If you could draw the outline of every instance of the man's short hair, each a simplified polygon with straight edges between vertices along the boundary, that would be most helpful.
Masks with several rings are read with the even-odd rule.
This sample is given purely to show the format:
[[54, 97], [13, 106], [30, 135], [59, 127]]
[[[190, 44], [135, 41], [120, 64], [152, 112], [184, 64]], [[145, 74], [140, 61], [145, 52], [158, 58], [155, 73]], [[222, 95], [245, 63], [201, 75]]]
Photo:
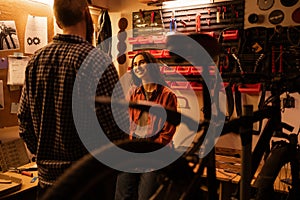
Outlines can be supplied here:
[[82, 20], [83, 20], [85, 16], [83, 11], [88, 8], [88, 4], [86, 0], [54, 0], [53, 11], [54, 11], [54, 15], [56, 19], [57, 23], [61, 28], [64, 27], [68, 27], [76, 24]]

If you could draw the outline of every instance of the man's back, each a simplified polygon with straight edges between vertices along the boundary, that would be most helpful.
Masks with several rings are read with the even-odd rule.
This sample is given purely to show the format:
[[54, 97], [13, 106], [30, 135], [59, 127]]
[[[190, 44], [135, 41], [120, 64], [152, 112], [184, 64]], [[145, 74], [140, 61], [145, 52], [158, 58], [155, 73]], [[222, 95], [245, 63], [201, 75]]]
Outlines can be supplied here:
[[[36, 154], [37, 158], [38, 169], [40, 174], [40, 182], [48, 185], [54, 182], [72, 163], [80, 158], [88, 152], [79, 137], [74, 122], [72, 108], [72, 99], [74, 82], [78, 76], [79, 69], [88, 67], [92, 70], [91, 74], [97, 75], [102, 68], [110, 66], [103, 75], [103, 77], [90, 77], [91, 81], [94, 79], [104, 83], [99, 84], [97, 91], [91, 91], [90, 93], [96, 95], [111, 95], [113, 91], [114, 86], [118, 81], [118, 76], [116, 71], [112, 65], [109, 57], [103, 53], [97, 50], [91, 45], [80, 37], [72, 35], [58, 35], [54, 37], [53, 42], [45, 47], [35, 54], [28, 64], [26, 71], [26, 81], [21, 99], [21, 105], [19, 113], [20, 127], [20, 135], [24, 140], [32, 153]], [[109, 121], [110, 126], [106, 128], [115, 133], [119, 133], [120, 131], [115, 124], [108, 120], [113, 117], [110, 114], [108, 105], [101, 110], [104, 117], [99, 116], [99, 119], [104, 118]], [[84, 66], [85, 61], [90, 58], [96, 60], [93, 66]], [[101, 125], [101, 120], [99, 120], [101, 126], [108, 126], [103, 122]]]

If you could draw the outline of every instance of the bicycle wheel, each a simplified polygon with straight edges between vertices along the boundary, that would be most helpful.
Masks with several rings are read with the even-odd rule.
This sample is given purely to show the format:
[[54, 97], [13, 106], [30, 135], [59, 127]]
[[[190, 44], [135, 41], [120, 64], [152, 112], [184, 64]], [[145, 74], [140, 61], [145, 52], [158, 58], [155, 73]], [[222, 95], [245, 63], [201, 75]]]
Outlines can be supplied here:
[[[115, 180], [119, 171], [113, 169], [101, 163], [91, 155], [86, 155], [80, 160], [68, 169], [57, 181], [54, 186], [49, 189], [42, 198], [42, 200], [61, 200], [70, 199], [74, 200], [85, 199], [97, 199], [110, 200], [114, 198]], [[148, 152], [156, 150], [164, 146], [160, 144], [146, 141], [125, 141], [115, 144], [119, 147], [134, 152]], [[181, 161], [185, 159], [180, 159], [174, 163], [181, 169], [179, 174], [179, 169], [169, 166], [161, 171], [167, 171], [167, 175], [174, 176], [170, 179], [182, 180], [186, 180], [187, 177], [191, 177], [191, 171], [185, 162]], [[99, 149], [96, 154], [109, 153], [109, 150], [112, 145]], [[175, 152], [170, 149], [170, 154]], [[173, 189], [174, 194], [176, 193], [176, 189]], [[157, 160], [157, 162], [163, 162], [165, 161]], [[190, 171], [189, 173], [184, 173], [184, 171]], [[180, 194], [176, 195], [180, 197]], [[123, 167], [124, 163], [122, 163]], [[177, 191], [181, 191], [182, 189]]]
[[[291, 155], [289, 145], [290, 144], [284, 141], [279, 141], [274, 144], [269, 155], [264, 164], [253, 186], [257, 188], [256, 198], [254, 199], [259, 200], [274, 199], [278, 199], [278, 196], [275, 195], [274, 184], [275, 181], [283, 167], [290, 163], [291, 157]], [[292, 199], [294, 198], [290, 198], [288, 199]]]
[[106, 166], [101, 163], [92, 156], [90, 155], [86, 155], [76, 163], [68, 169], [66, 171], [57, 181], [54, 186], [48, 189], [41, 199], [44, 200], [57, 200], [70, 199], [74, 200], [85, 199], [105, 199], [103, 200], [113, 199], [114, 195], [114, 187], [113, 183], [115, 182], [116, 178], [118, 172], [117, 171]]

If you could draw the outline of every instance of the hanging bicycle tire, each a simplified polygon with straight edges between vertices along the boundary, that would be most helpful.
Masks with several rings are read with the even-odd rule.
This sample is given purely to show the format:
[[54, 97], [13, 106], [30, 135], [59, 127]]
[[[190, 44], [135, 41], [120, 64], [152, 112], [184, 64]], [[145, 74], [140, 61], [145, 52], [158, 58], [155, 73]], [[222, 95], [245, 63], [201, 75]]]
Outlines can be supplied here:
[[[292, 155], [290, 145], [285, 141], [279, 141], [274, 143], [270, 153], [265, 162], [254, 184], [254, 187], [257, 188], [257, 191], [255, 199], [258, 200], [274, 199], [278, 199], [275, 192], [274, 187], [274, 183], [276, 179], [282, 168], [286, 165], [291, 161], [291, 157]], [[295, 199], [300, 197], [295, 193], [299, 193], [298, 188], [292, 188], [287, 195], [285, 199], [290, 200], [297, 200]], [[297, 149], [297, 152], [293, 152], [299, 156], [299, 149]], [[299, 172], [298, 170], [298, 174], [299, 176]]]

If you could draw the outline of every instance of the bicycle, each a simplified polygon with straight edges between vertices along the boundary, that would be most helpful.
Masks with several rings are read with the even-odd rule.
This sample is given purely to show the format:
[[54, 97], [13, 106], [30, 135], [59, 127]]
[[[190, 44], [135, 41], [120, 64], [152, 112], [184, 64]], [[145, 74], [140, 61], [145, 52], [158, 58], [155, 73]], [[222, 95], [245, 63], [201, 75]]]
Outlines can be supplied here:
[[[265, 199], [274, 199], [275, 195], [274, 186], [275, 181], [279, 174], [281, 170], [285, 167], [291, 169], [290, 175], [291, 176], [282, 181], [289, 185], [287, 193], [285, 199], [290, 200], [296, 199], [300, 194], [300, 147], [298, 142], [299, 128], [298, 133], [293, 133], [293, 129], [294, 128], [282, 123], [282, 127], [292, 133], [289, 134], [285, 133], [282, 129], [276, 131], [274, 136], [282, 139], [278, 141], [272, 141], [271, 147], [267, 152], [265, 161], [263, 166], [258, 176], [254, 185], [257, 189], [256, 200]], [[291, 54], [295, 56], [295, 64], [296, 68], [300, 66], [300, 61], [299, 57], [300, 51], [300, 41], [299, 34], [300, 30], [292, 26], [288, 27], [286, 31], [287, 39], [292, 46], [290, 48]], [[287, 108], [291, 108], [295, 107], [295, 100], [287, 94], [285, 99], [283, 101], [283, 109]], [[279, 34], [282, 34], [284, 28], [280, 27], [277, 27]], [[281, 49], [280, 59], [283, 53]], [[298, 88], [298, 84], [294, 89]]]
[[[211, 118], [211, 113], [206, 110], [207, 114], [204, 121], [199, 123], [189, 117], [177, 112], [164, 108], [158, 107], [155, 109], [164, 109], [167, 113], [167, 121], [177, 126], [180, 123], [185, 123], [189, 127], [198, 126], [197, 132], [203, 133], [192, 143], [190, 148], [176, 161], [169, 166], [161, 169], [163, 176], [160, 187], [155, 195], [152, 199], [168, 199], [168, 198], [184, 200], [185, 199], [193, 199], [193, 197], [203, 181], [203, 176], [204, 168], [207, 167], [208, 171], [207, 176], [208, 198], [213, 200], [217, 199], [214, 150], [213, 148], [208, 155], [202, 158], [198, 157], [197, 153], [204, 141]], [[237, 77], [240, 81], [254, 78], [258, 81], [258, 76], [271, 87], [271, 96], [274, 98], [269, 98], [263, 107], [249, 115], [239, 117], [230, 120], [224, 124], [221, 135], [224, 135], [230, 132], [240, 133], [242, 138], [245, 132], [248, 135], [243, 139], [246, 145], [250, 143], [247, 140], [252, 134], [251, 126], [256, 122], [266, 119], [268, 120], [254, 149], [251, 155], [252, 159], [251, 166], [251, 170], [241, 173], [247, 176], [248, 181], [253, 178], [265, 153], [274, 132], [279, 132], [285, 124], [281, 121], [281, 112], [280, 95], [285, 92], [299, 92], [299, 73], [292, 77], [281, 75], [277, 77], [271, 77], [265, 74], [253, 73], [238, 73], [229, 75]], [[100, 184], [105, 194], [105, 181], [107, 177], [112, 177], [118, 172], [98, 162], [92, 155], [88, 155], [72, 167], [62, 176], [44, 199], [63, 199], [67, 198], [78, 199], [91, 188], [92, 184]], [[162, 147], [147, 141], [125, 141], [115, 144], [123, 148], [139, 152], [142, 149], [151, 150]], [[147, 111], [149, 108], [153, 112], [151, 105], [139, 104], [132, 102], [121, 102], [114, 102], [114, 106], [128, 106]], [[248, 191], [244, 191], [250, 189], [250, 183], [247, 181], [241, 191], [241, 199], [250, 199]], [[110, 151], [111, 145], [107, 145], [96, 152], [93, 155], [106, 153]], [[89, 182], [81, 190], [82, 185], [78, 186], [78, 182], [85, 182]], [[105, 100], [99, 100], [100, 103], [112, 103], [109, 98]], [[96, 169], [101, 169], [101, 173], [94, 173]], [[184, 171], [182, 177], [177, 171]], [[170, 155], [177, 152], [169, 151]], [[243, 134], [239, 131], [244, 128]], [[164, 162], [162, 159], [156, 162]], [[88, 171], [87, 175], [84, 170]], [[121, 162], [120, 165], [125, 164]]]
[[[166, 174], [163, 180], [161, 189], [157, 195], [157, 199], [164, 199], [160, 196], [168, 197], [172, 194], [175, 199], [192, 199], [192, 198], [203, 179], [202, 178], [204, 168], [208, 165], [209, 159], [209, 155], [200, 160], [195, 153], [203, 142], [204, 136], [202, 135], [184, 155], [176, 162], [162, 170], [163, 174]], [[100, 163], [92, 156], [89, 155], [71, 168], [68, 172], [61, 177], [58, 182], [53, 188], [54, 194], [53, 194], [44, 199], [62, 199], [70, 196], [75, 199], [79, 197], [90, 189], [92, 184], [101, 183], [109, 177], [114, 177], [118, 172]], [[239, 127], [245, 125], [254, 123], [265, 118], [269, 118], [269, 121], [262, 132], [262, 135], [253, 153], [253, 158], [251, 177], [256, 172], [259, 162], [262, 157], [265, 150], [261, 145], [265, 146], [272, 136], [273, 130], [278, 129], [278, 115], [274, 115], [275, 113], [280, 114], [280, 108], [278, 111], [277, 103], [271, 106], [267, 106], [263, 109], [253, 113], [253, 117], [248, 117], [242, 116], [226, 123], [222, 132], [224, 134], [234, 131], [235, 132], [239, 132]], [[117, 145], [131, 151], [150, 150], [159, 148], [162, 146], [146, 141], [123, 141], [115, 145]], [[166, 109], [168, 113], [167, 119], [176, 125], [180, 123], [185, 123], [191, 126], [198, 124], [198, 131], [209, 124], [207, 122], [199, 123], [194, 121], [187, 116], [180, 117], [182, 114]], [[148, 110], [151, 106], [142, 104], [131, 103], [128, 105], [138, 109]], [[109, 153], [111, 145], [109, 145], [98, 150], [95, 154]], [[194, 166], [198, 165], [198, 171], [194, 172], [195, 167], [189, 167], [189, 163], [194, 163]], [[83, 185], [78, 186], [78, 182], [88, 182], [89, 184], [82, 186]], [[180, 170], [186, 172], [181, 175], [179, 173], [175, 173]], [[129, 106], [125, 103], [118, 102], [118, 104]], [[170, 151], [170, 155], [177, 152]], [[102, 172], [100, 173], [95, 173], [96, 170]], [[74, 191], [80, 191], [80, 193], [74, 193]], [[163, 108], [157, 107], [158, 110]], [[184, 183], [184, 189], [182, 188], [183, 184]], [[105, 188], [105, 183], [102, 187]], [[161, 159], [159, 162], [163, 162]], [[163, 187], [166, 191], [163, 191]], [[120, 164], [125, 164], [121, 162]], [[211, 197], [210, 199], [215, 199]]]

